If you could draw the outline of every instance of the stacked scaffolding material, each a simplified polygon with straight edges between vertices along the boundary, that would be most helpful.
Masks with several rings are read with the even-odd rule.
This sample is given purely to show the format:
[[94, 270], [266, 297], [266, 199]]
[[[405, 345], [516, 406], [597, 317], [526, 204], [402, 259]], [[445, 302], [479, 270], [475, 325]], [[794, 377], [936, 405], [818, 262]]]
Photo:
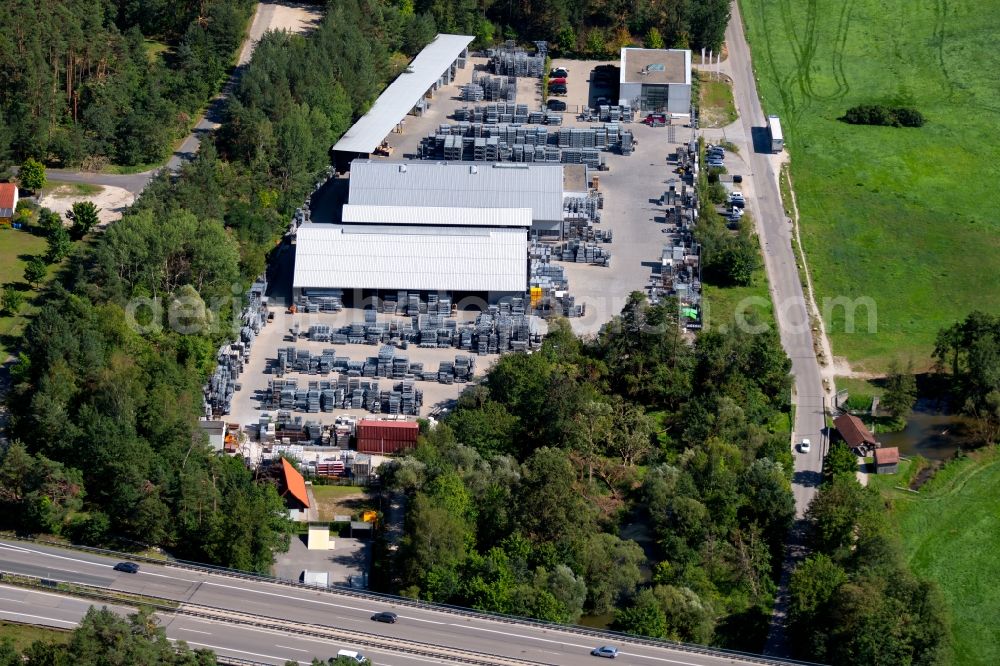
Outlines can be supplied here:
[[497, 74], [519, 77], [541, 78], [546, 74], [545, 65], [546, 51], [541, 49], [531, 56], [523, 49], [516, 46], [514, 42], [508, 41], [504, 46], [497, 49], [491, 49], [487, 52], [490, 59], [490, 68]]
[[234, 394], [241, 388], [238, 379], [249, 359], [251, 348], [261, 330], [267, 323], [268, 309], [266, 296], [267, 284], [266, 276], [260, 276], [251, 286], [245, 295], [245, 305], [239, 316], [240, 326], [238, 339], [228, 344], [222, 345], [217, 352], [217, 366], [203, 389], [204, 395], [204, 414], [206, 418], [230, 413]]
[[475, 123], [487, 125], [506, 124], [562, 125], [562, 114], [546, 110], [534, 111], [529, 112], [527, 105], [499, 103], [470, 107], [464, 107], [454, 111], [453, 118], [461, 123]]
[[421, 153], [425, 158], [455, 161], [498, 161], [585, 164], [596, 170], [603, 169], [603, 160], [600, 151], [620, 149], [623, 135], [628, 137], [631, 152], [631, 132], [619, 130], [618, 125], [612, 124], [590, 128], [562, 128], [551, 133], [545, 125], [491, 124], [463, 121], [458, 123], [440, 125], [434, 135], [426, 138], [421, 145]]
[[579, 240], [570, 240], [560, 246], [560, 257], [562, 261], [567, 262], [583, 263], [597, 265], [606, 267], [610, 265], [611, 253], [595, 243], [582, 242]]
[[[510, 76], [493, 76], [477, 70], [473, 72], [471, 84], [463, 87], [463, 99], [467, 101], [510, 102], [515, 102], [517, 94], [517, 84], [516, 77]], [[477, 87], [482, 94], [474, 93]], [[472, 96], [466, 94], [468, 89]]]

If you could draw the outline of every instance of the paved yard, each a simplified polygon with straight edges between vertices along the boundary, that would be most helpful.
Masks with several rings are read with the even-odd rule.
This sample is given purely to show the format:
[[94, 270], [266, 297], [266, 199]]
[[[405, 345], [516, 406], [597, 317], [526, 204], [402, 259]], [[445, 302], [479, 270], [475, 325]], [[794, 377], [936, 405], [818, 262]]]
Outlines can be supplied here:
[[367, 539], [342, 538], [331, 533], [330, 537], [334, 544], [334, 548], [326, 551], [308, 550], [306, 546], [306, 535], [293, 535], [289, 552], [277, 555], [271, 572], [277, 577], [301, 582], [304, 571], [317, 572], [328, 572], [330, 584], [347, 584], [353, 581], [366, 579], [370, 554], [370, 545]]

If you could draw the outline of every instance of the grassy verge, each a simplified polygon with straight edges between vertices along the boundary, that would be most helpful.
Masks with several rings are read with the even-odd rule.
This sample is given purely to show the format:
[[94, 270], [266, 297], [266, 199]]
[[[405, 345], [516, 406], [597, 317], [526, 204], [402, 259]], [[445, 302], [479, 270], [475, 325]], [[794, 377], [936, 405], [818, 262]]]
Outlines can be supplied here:
[[[835, 351], [862, 369], [883, 370], [891, 357], [902, 354], [924, 359], [930, 354], [937, 331], [975, 309], [1000, 310], [1000, 292], [993, 283], [1000, 269], [1000, 220], [991, 214], [982, 187], [1000, 175], [997, 146], [984, 140], [1000, 123], [1000, 89], [994, 84], [1000, 53], [991, 44], [1000, 27], [1000, 0], [983, 0], [974, 11], [953, 8], [945, 12], [937, 5], [855, 0], [848, 4], [827, 0], [810, 3], [773, 3], [762, 0], [741, 0], [743, 18], [748, 30], [765, 110], [781, 115], [793, 158], [793, 173], [803, 225], [803, 239], [819, 297], [872, 298], [877, 307], [877, 330], [848, 332], [843, 309], [827, 321]], [[882, 102], [916, 107], [929, 119], [920, 130], [847, 125], [838, 120], [851, 105]]]
[[37, 641], [52, 643], [65, 644], [69, 642], [71, 634], [68, 630], [59, 629], [0, 621], [0, 642], [9, 639], [19, 653], [24, 651], [33, 643]]
[[[873, 476], [873, 480], [892, 501], [890, 517], [902, 538], [909, 564], [918, 575], [939, 584], [950, 609], [955, 661], [961, 664], [994, 664], [1000, 662], [1000, 586], [995, 585], [993, 572], [1000, 566], [1000, 515], [996, 508], [1000, 499], [1000, 456], [996, 447], [976, 452], [947, 464], [916, 494], [884, 488], [889, 482]], [[902, 472], [897, 477], [907, 480]]]
[[[100, 193], [104, 190], [103, 186], [85, 183], [67, 182], [56, 180], [49, 180], [45, 188], [42, 193], [42, 197], [50, 195], [59, 198], [81, 197], [92, 196]], [[62, 189], [57, 193], [55, 191]]]
[[312, 490], [317, 503], [319, 518], [321, 522], [332, 522], [335, 515], [345, 515], [358, 516], [362, 511], [376, 508], [366, 493], [364, 488], [356, 486], [314, 485]]
[[731, 82], [727, 80], [714, 80], [704, 73], [698, 73], [699, 83], [698, 91], [699, 101], [699, 126], [703, 128], [719, 128], [730, 124], [738, 118], [734, 101]]
[[773, 304], [771, 302], [766, 275], [762, 267], [754, 272], [751, 285], [743, 287], [720, 287], [703, 284], [703, 296], [706, 303], [704, 321], [706, 329], [724, 327], [732, 327], [736, 322], [738, 316], [742, 316], [747, 322], [758, 321], [774, 326]]
[[13, 347], [13, 342], [20, 336], [30, 317], [38, 310], [33, 303], [35, 293], [24, 280], [24, 268], [32, 256], [44, 254], [47, 248], [46, 239], [26, 231], [3, 228], [0, 231], [0, 290], [7, 285], [13, 285], [25, 294], [25, 302], [15, 316], [0, 316], [0, 362], [7, 358]]

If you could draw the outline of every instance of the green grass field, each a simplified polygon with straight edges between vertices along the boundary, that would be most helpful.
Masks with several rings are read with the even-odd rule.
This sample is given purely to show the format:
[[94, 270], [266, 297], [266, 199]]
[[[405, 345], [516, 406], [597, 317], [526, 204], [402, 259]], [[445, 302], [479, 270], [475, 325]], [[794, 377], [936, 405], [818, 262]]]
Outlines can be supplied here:
[[[913, 357], [921, 366], [930, 354], [936, 332], [976, 309], [1000, 311], [1000, 218], [995, 213], [994, 185], [1000, 172], [1000, 147], [994, 137], [1000, 122], [1000, 86], [995, 85], [1000, 58], [995, 39], [1000, 30], [1000, 0], [913, 2], [874, 0], [740, 0], [766, 113], [781, 115], [802, 219], [803, 238], [821, 306], [823, 297], [873, 298], [877, 305], [877, 334], [867, 333], [867, 318], [861, 311], [865, 331], [846, 333], [842, 311], [828, 322], [835, 354], [847, 357], [858, 369], [881, 370], [893, 356]], [[929, 121], [920, 129], [851, 126], [837, 120], [849, 107], [862, 103], [906, 104], [918, 108]]]
[[891, 485], [905, 485], [906, 478], [900, 478], [890, 485], [889, 477], [879, 477], [877, 485], [892, 502], [891, 518], [901, 535], [909, 563], [916, 574], [939, 584], [948, 603], [954, 644], [954, 663], [965, 665], [984, 665], [1000, 663], [1000, 589], [995, 580], [995, 573], [1000, 565], [1000, 452], [994, 448], [973, 453], [962, 459], [948, 463], [916, 494], [892, 489]]
[[727, 80], [713, 80], [709, 78], [709, 74], [699, 74], [699, 126], [705, 128], [716, 128], [728, 125], [735, 121], [738, 117], [735, 107], [731, 83]]
[[0, 622], [0, 641], [10, 638], [18, 652], [26, 649], [33, 643], [38, 640], [50, 643], [67, 643], [70, 638], [70, 632], [44, 627], [5, 622]]
[[763, 267], [754, 272], [751, 285], [744, 287], [720, 287], [704, 284], [703, 293], [705, 304], [704, 324], [706, 329], [717, 328], [721, 326], [731, 327], [735, 322], [737, 313], [741, 312], [747, 322], [758, 321], [774, 326], [773, 306], [770, 298], [767, 280]]
[[[0, 230], [0, 289], [11, 283], [25, 290], [25, 302], [17, 316], [0, 316], [0, 362], [7, 358], [12, 339], [20, 335], [30, 314], [34, 313], [35, 309], [31, 302], [34, 294], [29, 290], [23, 276], [27, 258], [34, 255], [44, 254], [48, 246], [44, 238], [22, 230], [4, 228]], [[53, 270], [50, 266], [50, 276]]]

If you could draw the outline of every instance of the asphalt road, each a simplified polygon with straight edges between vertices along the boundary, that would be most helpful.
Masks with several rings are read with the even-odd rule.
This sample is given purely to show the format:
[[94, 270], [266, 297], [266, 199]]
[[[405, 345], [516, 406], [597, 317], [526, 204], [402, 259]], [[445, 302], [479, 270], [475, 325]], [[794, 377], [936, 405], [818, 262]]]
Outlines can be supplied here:
[[[216, 654], [265, 663], [283, 664], [291, 658], [307, 665], [315, 657], [326, 659], [342, 649], [356, 650], [370, 657], [380, 666], [422, 666], [427, 663], [444, 664], [448, 662], [434, 658], [413, 656], [341, 642], [335, 642], [251, 627], [242, 626], [177, 615], [170, 615], [159, 618], [168, 638], [175, 641], [184, 641], [193, 649], [212, 649]], [[56, 593], [31, 590], [0, 584], [0, 620], [71, 630], [77, 626], [91, 606], [101, 604]], [[123, 616], [135, 612], [135, 609], [117, 605], [103, 605]]]
[[[454, 648], [534, 661], [539, 663], [572, 666], [597, 660], [588, 653], [600, 640], [559, 629], [485, 619], [434, 610], [376, 602], [332, 592], [323, 592], [143, 563], [137, 575], [113, 571], [115, 559], [28, 543], [0, 540], [0, 570], [94, 585], [235, 611], [322, 625]], [[234, 626], [177, 617], [167, 624], [168, 636], [185, 638], [194, 645], [243, 651], [235, 656], [271, 663], [283, 663], [284, 658], [307, 661], [323, 647], [331, 654], [346, 646], [301, 637], [301, 643], [288, 634], [244, 636], [237, 639]], [[703, 655], [673, 648], [634, 645], [618, 639], [613, 642], [621, 649], [617, 663], [641, 665], [715, 666], [753, 662], [744, 659]], [[400, 615], [397, 624], [373, 623], [369, 617], [378, 610], [392, 610]], [[402, 657], [379, 658], [376, 663], [405, 663]], [[0, 608], [9, 610], [8, 602], [1, 602]]]
[[[824, 410], [824, 393], [820, 368], [815, 355], [807, 308], [791, 244], [792, 230], [781, 201], [777, 177], [769, 154], [751, 149], [746, 157], [753, 173], [756, 196], [749, 203], [756, 219], [783, 346], [792, 363], [795, 391], [794, 442], [807, 438], [813, 443], [809, 454], [793, 451], [795, 466], [792, 487], [798, 520], [790, 536], [779, 595], [776, 601], [776, 620], [767, 646], [770, 654], [785, 654], [785, 640], [782, 622], [787, 605], [787, 582], [790, 571], [802, 555], [802, 517], [816, 493], [821, 477], [823, 458], [826, 451]], [[726, 32], [730, 71], [734, 84], [734, 95], [745, 134], [761, 150], [768, 150], [766, 116], [762, 109], [753, 72], [750, 51], [743, 29], [738, 2], [732, 2], [732, 17]]]
[[164, 166], [138, 173], [126, 175], [104, 174], [82, 171], [53, 169], [47, 171], [48, 177], [55, 180], [121, 187], [136, 195], [140, 194], [151, 179], [164, 168], [174, 172], [178, 171], [184, 163], [193, 159], [199, 148], [201, 140], [220, 125], [228, 96], [234, 88], [251, 57], [253, 48], [273, 22], [278, 3], [264, 3], [258, 4], [247, 34], [242, 45], [237, 65], [232, 71], [221, 92], [212, 99], [190, 133], [180, 144], [170, 157]]

